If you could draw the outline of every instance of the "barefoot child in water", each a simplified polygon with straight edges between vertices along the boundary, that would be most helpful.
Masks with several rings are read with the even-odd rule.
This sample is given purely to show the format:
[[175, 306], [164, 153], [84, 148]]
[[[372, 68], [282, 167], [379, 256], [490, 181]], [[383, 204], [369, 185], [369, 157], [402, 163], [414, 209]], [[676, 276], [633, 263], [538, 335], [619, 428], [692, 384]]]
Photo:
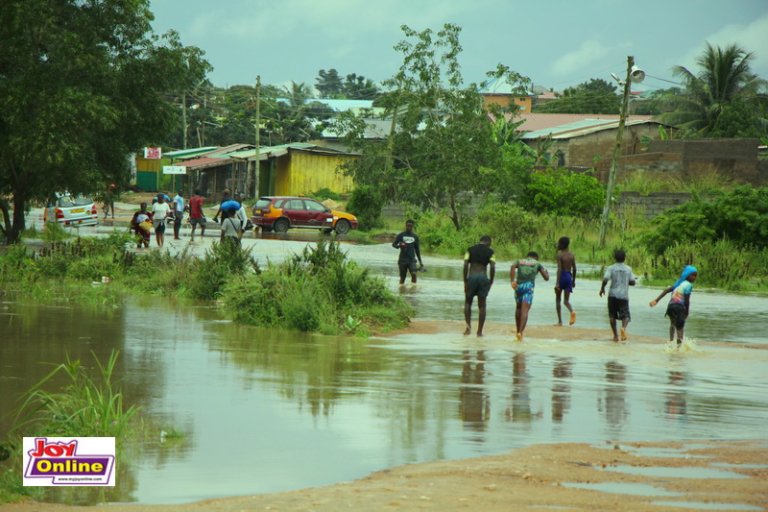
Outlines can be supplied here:
[[515, 313], [516, 333], [516, 337], [517, 341], [522, 341], [525, 328], [527, 323], [529, 311], [532, 305], [535, 282], [537, 274], [541, 274], [545, 281], [549, 281], [549, 276], [548, 272], [538, 261], [538, 253], [531, 251], [526, 258], [517, 261], [513, 263], [510, 269], [510, 275], [511, 285], [515, 292], [516, 309]]
[[564, 236], [558, 240], [557, 249], [557, 277], [555, 285], [556, 303], [556, 311], [558, 319], [557, 325], [562, 327], [561, 302], [561, 296], [564, 295], [563, 302], [570, 314], [569, 325], [573, 325], [576, 320], [576, 314], [570, 303], [570, 296], [575, 286], [576, 270], [575, 256], [569, 250], [570, 239]]
[[[614, 253], [615, 263], [606, 269], [599, 294], [600, 298], [604, 296], [607, 283], [611, 283], [608, 295], [608, 304], [609, 320], [613, 335], [613, 342], [627, 341], [626, 329], [631, 319], [629, 307], [629, 286], [634, 286], [636, 282], [631, 268], [624, 263], [626, 258], [625, 250], [617, 249]], [[621, 320], [621, 324], [620, 333], [617, 329], [617, 320]]]
[[654, 300], [650, 302], [650, 307], [655, 307], [659, 300], [671, 291], [672, 295], [665, 314], [670, 320], [669, 338], [671, 343], [677, 334], [677, 347], [680, 347], [684, 338], [684, 326], [689, 313], [690, 303], [690, 298], [693, 288], [693, 284], [696, 280], [698, 275], [697, 267], [688, 264], [684, 269], [679, 279], [671, 286], [667, 288]]

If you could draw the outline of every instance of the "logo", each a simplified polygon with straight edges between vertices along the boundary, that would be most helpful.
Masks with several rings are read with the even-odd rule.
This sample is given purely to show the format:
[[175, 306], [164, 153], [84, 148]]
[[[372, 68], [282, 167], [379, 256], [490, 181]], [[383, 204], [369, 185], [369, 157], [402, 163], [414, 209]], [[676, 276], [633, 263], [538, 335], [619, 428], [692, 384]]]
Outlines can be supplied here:
[[24, 470], [23, 479], [23, 486], [115, 486], [114, 466], [115, 462], [115, 437], [79, 437], [73, 438], [51, 437], [23, 437]]

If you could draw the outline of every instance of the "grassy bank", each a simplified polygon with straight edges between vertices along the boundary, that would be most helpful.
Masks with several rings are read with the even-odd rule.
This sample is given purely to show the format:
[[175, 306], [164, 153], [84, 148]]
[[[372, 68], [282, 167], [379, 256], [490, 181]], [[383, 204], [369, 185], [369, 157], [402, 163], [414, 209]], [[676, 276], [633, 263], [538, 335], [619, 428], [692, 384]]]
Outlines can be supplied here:
[[416, 230], [422, 241], [423, 251], [458, 258], [483, 235], [488, 234], [493, 238], [493, 246], [499, 258], [511, 260], [522, 257], [530, 250], [537, 251], [543, 261], [555, 261], [557, 240], [563, 235], [571, 239], [571, 249], [579, 263], [593, 265], [595, 269], [591, 272], [580, 269], [580, 274], [590, 277], [601, 278], [603, 268], [613, 263], [613, 249], [622, 248], [627, 252], [627, 262], [638, 276], [642, 276], [647, 283], [665, 285], [677, 278], [685, 264], [694, 264], [699, 268], [701, 285], [730, 291], [768, 293], [768, 251], [759, 247], [737, 242], [727, 238], [683, 237], [679, 240], [671, 239], [658, 250], [653, 250], [649, 241], [659, 228], [659, 221], [653, 222], [630, 210], [611, 217], [604, 249], [599, 248], [599, 220], [531, 213], [509, 203], [490, 202], [479, 209], [475, 215], [467, 218], [461, 230], [457, 231], [445, 213], [431, 212], [418, 215]]
[[133, 241], [130, 236], [116, 233], [106, 238], [83, 238], [48, 243], [38, 254], [23, 245], [8, 248], [0, 254], [0, 286], [6, 294], [44, 302], [86, 304], [98, 307], [117, 307], [127, 294], [170, 296], [208, 301], [224, 305], [223, 311], [236, 321], [264, 326], [330, 334], [348, 334], [363, 335], [400, 328], [408, 323], [412, 311], [403, 299], [390, 291], [382, 280], [348, 259], [337, 242], [323, 240], [280, 263], [261, 268], [249, 252], [231, 244], [214, 243], [203, 257], [196, 257], [185, 251], [175, 256], [163, 251], [149, 251], [141, 256], [127, 250]]

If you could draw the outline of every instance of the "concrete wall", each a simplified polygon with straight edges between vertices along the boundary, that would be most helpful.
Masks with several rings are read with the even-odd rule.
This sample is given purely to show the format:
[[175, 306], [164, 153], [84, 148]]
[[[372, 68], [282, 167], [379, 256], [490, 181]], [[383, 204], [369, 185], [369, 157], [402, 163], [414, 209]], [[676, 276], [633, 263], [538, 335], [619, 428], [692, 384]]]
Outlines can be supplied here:
[[619, 199], [619, 209], [628, 212], [631, 210], [643, 215], [648, 219], [653, 218], [661, 214], [665, 211], [685, 203], [691, 199], [691, 194], [687, 193], [663, 192], [654, 193], [644, 196], [636, 192], [623, 192]]
[[[659, 154], [659, 170], [675, 170], [684, 179], [690, 179], [715, 172], [737, 182], [761, 185], [768, 183], [766, 166], [758, 162], [758, 139], [704, 139], [700, 140], [669, 140], [665, 141], [655, 140], [651, 141], [648, 148], [648, 154]], [[627, 159], [627, 170], [641, 162], [633, 157]]]
[[[552, 153], [559, 149], [565, 156], [565, 166], [579, 168], [595, 168], [600, 181], [606, 181], [616, 141], [617, 129], [599, 131], [591, 134], [570, 139], [554, 140]], [[625, 127], [622, 144], [620, 150], [620, 158], [640, 153], [643, 149], [643, 140], [659, 138], [658, 124], [649, 123]]]

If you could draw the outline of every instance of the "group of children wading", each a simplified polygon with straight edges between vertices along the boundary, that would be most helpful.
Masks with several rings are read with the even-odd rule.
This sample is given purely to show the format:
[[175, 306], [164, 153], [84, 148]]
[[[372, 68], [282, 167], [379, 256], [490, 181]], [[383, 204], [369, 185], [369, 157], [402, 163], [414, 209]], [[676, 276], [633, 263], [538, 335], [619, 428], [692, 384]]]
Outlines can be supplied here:
[[[464, 256], [463, 276], [465, 296], [464, 313], [466, 325], [465, 335], [472, 334], [471, 314], [474, 297], [478, 299], [478, 323], [477, 336], [482, 336], [486, 317], [486, 300], [495, 277], [495, 259], [490, 236], [484, 235], [478, 243], [467, 250]], [[619, 249], [614, 252], [615, 263], [605, 269], [599, 295], [604, 297], [609, 282], [607, 305], [614, 342], [627, 341], [627, 328], [631, 318], [629, 306], [629, 287], [637, 284], [631, 268], [625, 264], [625, 250]], [[516, 340], [522, 341], [533, 299], [536, 276], [541, 275], [545, 281], [549, 281], [549, 273], [538, 260], [538, 254], [532, 250], [523, 258], [512, 262], [509, 275], [511, 286], [515, 292], [516, 307], [515, 312]], [[668, 293], [672, 294], [665, 316], [670, 319], [669, 341], [676, 340], [678, 348], [684, 340], [684, 327], [689, 312], [690, 298], [698, 272], [695, 266], [690, 265], [685, 267], [680, 278], [671, 286], [665, 289], [649, 306], [653, 307]], [[569, 249], [569, 237], [560, 237], [557, 246], [557, 273], [555, 286], [557, 325], [562, 327], [561, 301], [569, 312], [569, 325], [576, 323], [576, 313], [570, 302], [570, 296], [576, 283], [576, 261]]]

